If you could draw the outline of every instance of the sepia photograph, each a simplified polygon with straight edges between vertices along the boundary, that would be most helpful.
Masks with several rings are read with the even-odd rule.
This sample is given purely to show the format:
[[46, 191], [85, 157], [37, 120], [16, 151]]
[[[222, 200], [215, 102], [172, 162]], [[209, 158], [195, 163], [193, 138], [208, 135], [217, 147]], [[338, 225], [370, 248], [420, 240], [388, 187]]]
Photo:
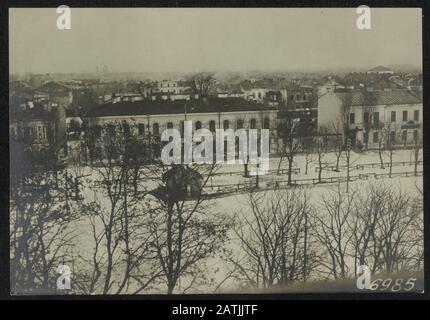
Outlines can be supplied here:
[[82, 295], [284, 294], [321, 293], [424, 293], [423, 82], [422, 8], [375, 8], [367, 6], [331, 8], [88, 8], [63, 5], [43, 8], [9, 8], [9, 154], [10, 162], [9, 205], [10, 289], [11, 296]]

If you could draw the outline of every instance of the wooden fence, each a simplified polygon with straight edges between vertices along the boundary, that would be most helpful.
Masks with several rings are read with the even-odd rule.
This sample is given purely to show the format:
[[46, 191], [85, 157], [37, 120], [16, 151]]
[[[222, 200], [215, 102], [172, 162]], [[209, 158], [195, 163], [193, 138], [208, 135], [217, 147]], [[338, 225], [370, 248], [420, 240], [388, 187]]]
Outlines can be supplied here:
[[[343, 183], [347, 182], [347, 177], [328, 177], [322, 178], [320, 182], [317, 178], [292, 179], [291, 186], [288, 185], [288, 180], [276, 180], [265, 182], [259, 182], [259, 189], [263, 190], [278, 189], [283, 189], [293, 186], [302, 185], [331, 184], [329, 183]], [[214, 194], [212, 193], [220, 194], [239, 193], [248, 191], [255, 188], [255, 180], [250, 182], [233, 184], [224, 184], [208, 185], [203, 188], [203, 192], [209, 194]], [[390, 173], [364, 173], [366, 174], [351, 175], [349, 178], [349, 182], [353, 182], [359, 180], [367, 180], [370, 178], [378, 179], [385, 178], [390, 178]], [[398, 177], [403, 177], [422, 176], [423, 172], [419, 170], [416, 174], [413, 172], [401, 172], [391, 173], [391, 178]]]
[[[376, 163], [359, 164], [350, 166], [350, 169], [360, 170], [364, 170], [364, 168], [376, 168], [381, 167], [381, 163], [379, 162], [374, 162]], [[398, 162], [392, 162], [391, 167], [397, 166], [410, 166], [415, 165], [415, 161], [402, 161]], [[329, 165], [326, 163], [322, 165], [322, 170], [331, 171], [337, 171], [335, 165]], [[348, 169], [346, 165], [339, 165], [338, 167], [339, 171]], [[390, 167], [390, 163], [388, 162], [383, 162], [382, 167], [383, 165], [384, 169]], [[423, 162], [421, 161], [417, 161], [418, 166], [423, 164]], [[319, 167], [315, 167], [315, 172], [319, 172]]]

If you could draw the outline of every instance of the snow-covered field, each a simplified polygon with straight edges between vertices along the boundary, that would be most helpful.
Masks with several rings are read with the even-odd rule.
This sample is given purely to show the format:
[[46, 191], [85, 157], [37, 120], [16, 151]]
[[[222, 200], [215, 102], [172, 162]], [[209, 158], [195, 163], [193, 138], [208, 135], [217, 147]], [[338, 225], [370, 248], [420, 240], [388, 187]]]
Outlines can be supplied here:
[[[240, 211], [244, 213], [249, 212], [247, 195], [243, 193], [232, 193], [218, 198], [208, 199], [210, 212], [231, 216]], [[383, 182], [415, 196], [418, 192], [417, 187], [422, 189], [423, 180], [421, 176], [410, 176], [408, 177], [399, 177], [375, 179], [371, 177], [367, 180], [359, 180], [350, 182], [351, 191], [363, 189], [371, 182]], [[224, 165], [217, 170], [218, 173], [228, 173], [216, 175], [209, 183], [214, 185], [227, 184], [240, 184], [255, 181], [255, 177], [247, 178], [243, 177], [243, 165], [237, 164], [235, 165]], [[355, 166], [360, 164], [379, 163], [379, 156], [375, 150], [358, 154], [351, 152], [351, 175], [356, 175], [368, 173], [388, 173], [388, 167], [382, 169], [378, 166], [371, 168], [356, 169]], [[207, 273], [214, 281], [211, 287], [198, 288], [197, 292], [213, 292], [225, 277], [230, 267], [226, 263], [217, 257], [213, 257], [206, 262]], [[80, 219], [74, 227], [79, 235], [76, 239], [76, 248], [83, 254], [90, 254], [92, 249], [90, 227], [87, 221]], [[91, 181], [100, 179], [96, 170], [86, 167], [81, 170], [86, 177], [83, 181], [83, 195], [86, 200], [91, 201], [96, 197], [99, 201], [107, 203], [107, 199], [103, 199], [103, 195], [93, 188]], [[410, 165], [393, 166], [393, 173], [400, 172], [414, 172], [412, 150], [398, 150], [393, 153], [393, 162], [411, 161]], [[294, 168], [300, 168], [300, 173], [292, 175], [293, 179], [317, 178], [315, 161], [310, 164], [307, 176], [305, 172], [305, 160], [303, 155], [297, 155], [294, 162]], [[337, 188], [338, 183], [331, 184], [317, 184], [308, 186], [312, 203], [316, 205], [321, 201], [321, 197], [329, 191]], [[287, 180], [286, 174], [279, 176], [274, 173], [259, 177], [263, 186], [266, 181]], [[339, 172], [324, 170], [322, 174], [323, 178], [334, 176], [346, 176], [346, 170], [340, 170]], [[218, 288], [218, 292], [235, 290], [234, 282], [226, 281]], [[336, 157], [334, 153], [328, 153], [323, 160], [330, 165], [336, 165]], [[231, 232], [232, 240], [225, 245], [234, 251], [240, 247]], [[279, 157], [271, 157], [270, 162], [270, 170], [276, 170], [279, 162]], [[148, 180], [144, 187], [150, 189], [155, 187], [156, 183]], [[285, 159], [282, 163], [281, 168], [287, 169], [288, 164]], [[389, 162], [388, 155], [384, 155], [384, 161]], [[345, 163], [343, 156], [340, 162], [341, 167]], [[420, 164], [417, 171], [422, 171], [422, 164]]]

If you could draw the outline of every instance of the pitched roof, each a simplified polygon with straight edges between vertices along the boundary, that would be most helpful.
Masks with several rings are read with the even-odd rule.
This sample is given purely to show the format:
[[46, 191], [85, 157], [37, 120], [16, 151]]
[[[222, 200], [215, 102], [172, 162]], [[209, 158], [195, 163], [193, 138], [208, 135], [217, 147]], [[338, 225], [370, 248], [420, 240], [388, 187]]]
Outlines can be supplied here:
[[202, 175], [195, 169], [191, 167], [182, 165], [173, 165], [172, 168], [165, 172], [162, 176], [162, 181], [164, 182], [169, 179], [174, 178], [179, 182], [177, 183], [183, 183], [186, 179], [184, 178], [188, 177], [191, 179], [202, 179]]
[[67, 86], [63, 84], [53, 81], [50, 81], [46, 82], [36, 89], [36, 90], [40, 92], [53, 93], [61, 93], [70, 91], [72, 89]]
[[186, 106], [187, 110], [187, 113], [212, 113], [216, 112], [253, 111], [264, 111], [277, 110], [276, 107], [264, 104], [257, 103], [240, 98], [224, 98], [208, 97], [210, 98], [195, 100], [158, 101], [143, 100], [131, 102], [120, 102], [113, 104], [110, 103], [98, 106], [90, 111], [89, 116], [99, 117], [108, 116], [146, 115], [165, 114], [183, 114]]
[[277, 82], [265, 80], [260, 80], [256, 82], [251, 83], [249, 80], [245, 81], [240, 84], [241, 90], [250, 91], [248, 90], [257, 89], [263, 89], [278, 90], [285, 89], [287, 85], [288, 84], [284, 82], [286, 81]]
[[367, 92], [364, 97], [363, 92], [359, 91], [343, 92], [335, 92], [335, 94], [345, 102], [346, 100], [351, 99], [350, 104], [353, 106], [358, 106], [366, 104], [365, 101], [372, 101], [372, 105], [394, 105], [413, 104], [417, 104], [422, 103], [422, 99], [416, 96], [405, 90], [395, 90], [391, 91], [379, 91]]
[[9, 89], [11, 92], [14, 91], [28, 93], [33, 93], [34, 91], [34, 89], [27, 83], [23, 81], [11, 81], [9, 84]]
[[33, 103], [29, 103], [25, 104], [25, 109], [11, 108], [10, 112], [10, 116], [11, 120], [19, 120], [23, 121], [26, 120], [32, 121], [39, 120], [52, 120], [55, 114], [54, 109], [50, 110], [51, 111], [46, 110], [43, 104], [37, 102]]
[[382, 66], [378, 66], [369, 70], [370, 72], [374, 71], [373, 72], [393, 71], [390, 69]]

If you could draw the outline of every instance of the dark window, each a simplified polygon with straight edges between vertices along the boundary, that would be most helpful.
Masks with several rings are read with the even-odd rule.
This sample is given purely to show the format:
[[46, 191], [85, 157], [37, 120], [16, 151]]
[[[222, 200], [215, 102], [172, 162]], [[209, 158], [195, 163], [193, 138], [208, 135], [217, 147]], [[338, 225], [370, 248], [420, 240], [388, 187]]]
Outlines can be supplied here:
[[229, 120], [224, 120], [223, 125], [223, 129], [225, 130], [229, 129]]
[[396, 120], [396, 111], [392, 111], [391, 114], [391, 122], [395, 122]]
[[364, 112], [364, 123], [367, 124], [369, 123], [369, 113], [368, 112]]
[[195, 129], [198, 130], [202, 128], [202, 124], [201, 121], [197, 121], [195, 125]]
[[420, 111], [416, 110], [414, 112], [414, 121], [419, 121], [419, 112]]
[[215, 121], [211, 120], [209, 123], [209, 129], [211, 132], [215, 132]]
[[153, 134], [155, 135], [159, 135], [159, 125], [158, 123], [154, 123], [153, 126]]
[[242, 129], [243, 127], [243, 120], [237, 120], [237, 129]]
[[402, 140], [405, 144], [407, 140], [407, 130], [404, 130], [402, 133]]
[[108, 135], [113, 136], [115, 135], [115, 126], [113, 125], [108, 125], [107, 128]]
[[94, 135], [96, 138], [100, 138], [101, 136], [101, 127], [99, 125], [95, 125], [97, 126], [94, 126], [93, 133], [94, 131]]
[[128, 137], [130, 136], [130, 127], [127, 123], [123, 123], [123, 131], [125, 136]]
[[145, 133], [145, 125], [143, 124], [138, 124], [138, 134], [139, 136], [143, 136]]
[[71, 131], [74, 131], [75, 127], [76, 129], [77, 124], [75, 120], [71, 119], [70, 122], [69, 126]]
[[167, 124], [167, 128], [170, 129], [174, 128], [173, 127], [173, 123], [172, 122], [168, 122]]
[[389, 142], [393, 144], [394, 144], [396, 139], [396, 135], [394, 131], [393, 130], [390, 134], [390, 138]]
[[256, 129], [256, 120], [255, 119], [251, 119], [250, 124], [250, 128], [252, 129]]
[[373, 132], [373, 143], [378, 143], [379, 141], [379, 136], [378, 132]]
[[269, 129], [270, 125], [270, 120], [269, 118], [265, 118], [264, 121], [264, 129]]
[[402, 115], [403, 113], [403, 121], [408, 121], [408, 111], [403, 111]]
[[45, 127], [41, 126], [38, 126], [38, 131], [37, 129], [38, 133], [38, 137], [39, 139], [43, 139], [44, 138], [43, 135], [43, 128]]
[[373, 115], [373, 124], [377, 126], [379, 123], [379, 112], [374, 112]]
[[355, 114], [354, 113], [350, 113], [350, 117], [349, 120], [350, 124], [354, 124], [355, 122]]
[[414, 130], [413, 135], [414, 141], [416, 144], [419, 140], [419, 132], [418, 130]]
[[31, 136], [31, 128], [29, 127], [25, 127], [24, 130], [24, 137], [25, 139], [29, 139]]

